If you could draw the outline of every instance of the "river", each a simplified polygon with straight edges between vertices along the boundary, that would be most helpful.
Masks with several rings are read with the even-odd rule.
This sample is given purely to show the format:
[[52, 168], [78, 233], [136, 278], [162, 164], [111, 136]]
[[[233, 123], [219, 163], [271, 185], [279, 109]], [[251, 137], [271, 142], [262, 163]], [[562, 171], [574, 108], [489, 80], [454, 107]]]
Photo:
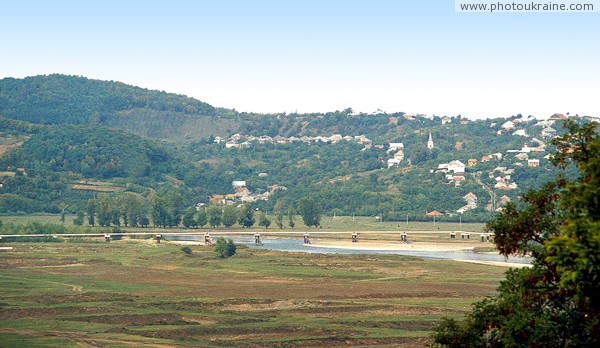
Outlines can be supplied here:
[[[360, 244], [357, 244], [357, 249], [347, 249], [331, 247], [316, 247], [304, 244], [302, 239], [278, 238], [265, 238], [261, 238], [263, 245], [254, 245], [254, 238], [232, 238], [235, 243], [246, 245], [251, 248], [264, 249], [291, 252], [318, 253], [323, 254], [389, 254], [413, 256], [431, 259], [437, 259], [478, 262], [501, 262], [523, 264], [530, 264], [533, 258], [527, 257], [506, 257], [497, 254], [479, 253], [467, 250], [455, 251], [424, 251], [402, 250], [380, 250], [360, 249]], [[190, 241], [198, 241], [203, 240], [204, 236], [170, 236], [165, 238], [169, 240]]]

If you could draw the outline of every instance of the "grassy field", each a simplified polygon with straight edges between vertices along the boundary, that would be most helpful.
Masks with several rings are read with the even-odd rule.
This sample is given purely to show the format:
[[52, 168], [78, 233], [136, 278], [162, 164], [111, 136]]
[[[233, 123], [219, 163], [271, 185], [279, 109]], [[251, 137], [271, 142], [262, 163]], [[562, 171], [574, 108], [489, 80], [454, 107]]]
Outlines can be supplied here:
[[[453, 231], [482, 232], [484, 225], [483, 223], [436, 222], [434, 226], [433, 221], [425, 222], [414, 221], [404, 222], [378, 222], [372, 217], [365, 217], [337, 216], [335, 218], [331, 217], [322, 217], [322, 230], [341, 231], [369, 231], [373, 230], [380, 231]], [[31, 222], [38, 222], [61, 223], [60, 219], [60, 215], [46, 214], [41, 215], [0, 215], [0, 220], [7, 223], [24, 224]], [[297, 216], [295, 220], [296, 226], [293, 230], [300, 231], [316, 230], [314, 227], [308, 228], [303, 225], [301, 217]], [[75, 215], [66, 215], [65, 220], [65, 224], [71, 226]], [[269, 216], [273, 221], [269, 230], [277, 229], [273, 217]], [[227, 230], [243, 230], [237, 224], [233, 228]], [[284, 229], [289, 230], [286, 219], [284, 222]], [[265, 230], [256, 226], [252, 230]], [[206, 225], [202, 230], [211, 230]], [[225, 228], [222, 227], [215, 230], [222, 230]], [[87, 219], [84, 225], [87, 226]]]
[[210, 246], [192, 246], [193, 252], [189, 256], [180, 250], [181, 246], [164, 242], [158, 245], [149, 240], [126, 240], [105, 242], [75, 239], [61, 243], [1, 243], [15, 249], [0, 252], [0, 347], [208, 347], [217, 346], [240, 347], [267, 346], [425, 346], [433, 326], [444, 316], [462, 317], [473, 302], [493, 293], [503, 275], [504, 268], [448, 261], [427, 260], [397, 255], [338, 255], [291, 253], [241, 248], [233, 258], [218, 259]]
[[[32, 214], [30, 215], [0, 215], [0, 220], [4, 223], [25, 224], [33, 222], [46, 223], [50, 223], [61, 224], [61, 214], [40, 214], [38, 215]], [[67, 215], [65, 217], [65, 225], [72, 226], [72, 222], [76, 215]]]

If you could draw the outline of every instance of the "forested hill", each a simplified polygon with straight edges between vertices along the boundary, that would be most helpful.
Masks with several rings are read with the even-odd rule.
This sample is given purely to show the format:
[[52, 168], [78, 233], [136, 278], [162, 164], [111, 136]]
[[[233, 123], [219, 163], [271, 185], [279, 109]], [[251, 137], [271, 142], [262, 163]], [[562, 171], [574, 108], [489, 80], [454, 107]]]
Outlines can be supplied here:
[[213, 106], [186, 96], [135, 87], [118, 82], [97, 80], [80, 77], [55, 74], [53, 75], [29, 77], [21, 79], [7, 78], [0, 80], [0, 114], [7, 118], [21, 120], [37, 124], [73, 124], [111, 127], [154, 138], [164, 139], [177, 137], [186, 133], [181, 130], [192, 128], [201, 129], [207, 126], [218, 131], [221, 127], [213, 123], [217, 111]]
[[205, 199], [211, 192], [229, 189], [233, 176], [224, 175], [205, 166], [196, 166], [167, 145], [157, 141], [120, 131], [97, 126], [79, 125], [39, 125], [0, 117], [0, 213], [11, 212], [57, 212], [61, 205], [69, 206], [70, 212], [82, 209], [85, 205], [86, 200], [100, 193], [129, 192], [140, 193], [146, 197], [153, 192], [180, 192], [190, 202]]
[[[184, 96], [148, 90], [119, 83], [62, 75], [52, 75], [18, 79], [0, 79], [0, 213], [45, 211], [56, 212], [64, 205], [73, 213], [84, 208], [87, 200], [99, 193], [114, 194], [132, 192], [150, 200], [176, 193], [183, 208], [227, 196], [232, 204], [251, 202], [255, 208], [272, 210], [277, 201], [292, 209], [304, 196], [317, 199], [325, 214], [383, 216], [387, 219], [425, 218], [425, 213], [436, 209], [451, 218], [461, 214], [463, 221], [486, 221], [503, 204], [518, 197], [525, 191], [553, 178], [559, 172], [551, 165], [552, 139], [563, 132], [563, 122], [570, 117], [578, 122], [599, 122], [589, 117], [550, 115], [544, 120], [519, 115], [496, 119], [470, 120], [458, 116], [450, 117], [411, 115], [400, 112], [355, 113], [352, 109], [315, 114], [258, 114], [218, 108]], [[232, 181], [245, 183], [245, 190], [232, 186]]]

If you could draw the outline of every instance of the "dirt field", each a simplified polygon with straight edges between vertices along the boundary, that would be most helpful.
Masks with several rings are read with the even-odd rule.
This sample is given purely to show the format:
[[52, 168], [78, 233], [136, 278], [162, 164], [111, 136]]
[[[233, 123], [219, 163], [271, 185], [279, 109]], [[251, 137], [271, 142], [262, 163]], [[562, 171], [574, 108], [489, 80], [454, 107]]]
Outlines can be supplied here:
[[443, 316], [460, 317], [468, 311], [471, 303], [493, 293], [505, 269], [500, 267], [390, 255], [340, 255], [289, 253], [241, 248], [231, 259], [218, 259], [210, 246], [192, 246], [192, 255], [183, 254], [180, 246], [163, 242], [159, 246], [148, 240], [122, 240], [109, 243], [76, 240], [62, 243], [1, 243], [15, 248], [0, 253], [0, 347], [205, 347], [216, 346], [243, 347], [266, 346], [278, 347], [299, 346], [380, 346], [408, 347], [425, 346], [432, 328]]

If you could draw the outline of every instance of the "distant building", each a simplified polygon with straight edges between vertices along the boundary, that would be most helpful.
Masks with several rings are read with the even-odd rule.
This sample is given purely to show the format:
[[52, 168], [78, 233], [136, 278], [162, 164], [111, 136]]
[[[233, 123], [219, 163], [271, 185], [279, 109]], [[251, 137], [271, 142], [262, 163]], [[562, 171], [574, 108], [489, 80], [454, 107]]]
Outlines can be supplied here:
[[555, 113], [548, 119], [554, 121], [559, 120], [563, 120], [568, 119], [566, 118], [568, 117], [563, 114]]
[[389, 143], [389, 148], [388, 152], [396, 151], [405, 149], [403, 143]]
[[541, 132], [541, 136], [544, 137], [551, 137], [555, 135], [557, 131], [554, 128], [550, 127], [545, 127]]
[[227, 149], [234, 148], [239, 148], [240, 146], [239, 144], [234, 141], [236, 140], [230, 140], [226, 142], [226, 147]]
[[528, 137], [527, 133], [526, 132], [524, 129], [520, 129], [513, 132], [513, 135], [516, 135], [521, 136]]
[[401, 162], [401, 160], [395, 157], [394, 158], [388, 159], [387, 162], [388, 168], [393, 167], [391, 166], [399, 165]]
[[466, 205], [462, 207], [457, 210], [457, 213], [462, 214], [469, 210], [474, 209], [477, 207], [477, 197], [474, 193], [470, 192], [462, 198], [468, 203]]
[[514, 129], [515, 127], [514, 123], [511, 121], [506, 121], [501, 127], [507, 131]]
[[465, 164], [457, 160], [455, 160], [448, 163], [448, 170], [455, 173], [464, 173], [465, 171]]
[[531, 167], [539, 167], [540, 163], [539, 159], [528, 159], [528, 166]]
[[430, 131], [429, 134], [429, 138], [427, 144], [427, 148], [429, 149], [433, 149], [434, 147], [434, 143], [432, 139], [432, 135]]
[[477, 159], [471, 158], [472, 159], [468, 159], [468, 166], [471, 167], [475, 166], [477, 163]]
[[210, 202], [214, 204], [224, 204], [226, 203], [225, 196], [223, 195], [215, 195], [211, 197], [210, 198]]
[[525, 153], [517, 153], [519, 154], [515, 155], [515, 159], [516, 157], [517, 159], [525, 161], [529, 159], [528, 155]]
[[242, 187], [246, 187], [246, 181], [242, 181], [236, 180], [238, 181], [232, 181], [232, 186], [235, 188]]

